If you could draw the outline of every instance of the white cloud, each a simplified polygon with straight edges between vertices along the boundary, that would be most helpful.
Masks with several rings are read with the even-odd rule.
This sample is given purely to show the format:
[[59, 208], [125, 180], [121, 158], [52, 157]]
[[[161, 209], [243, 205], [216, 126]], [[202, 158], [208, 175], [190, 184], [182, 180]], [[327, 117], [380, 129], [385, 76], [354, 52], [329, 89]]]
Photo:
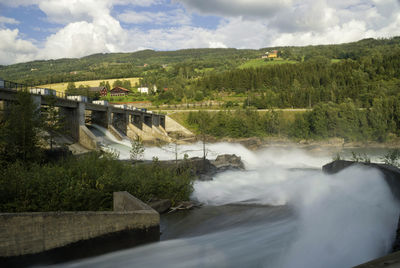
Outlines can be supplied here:
[[10, 18], [2, 16], [0, 16], [0, 26], [5, 26], [7, 24], [18, 24], [21, 23], [13, 18]]
[[36, 5], [41, 1], [39, 0], [0, 0], [0, 4], [2, 4], [8, 6], [14, 7], [23, 6]]
[[123, 22], [131, 24], [139, 24], [150, 23], [158, 25], [187, 25], [191, 23], [191, 17], [187, 14], [181, 9], [177, 9], [167, 12], [136, 12], [132, 10], [124, 12], [117, 17]]
[[39, 8], [45, 13], [50, 21], [62, 24], [66, 24], [71, 22], [84, 21], [91, 21], [96, 18], [109, 14], [110, 9], [112, 5], [110, 0], [42, 0], [39, 4]]
[[147, 7], [155, 4], [159, 4], [163, 2], [163, 0], [115, 0], [112, 2], [116, 5], [125, 5], [142, 6]]
[[[278, 45], [294, 45], [325, 44], [349, 42], [370, 37], [388, 37], [400, 34], [400, 22], [399, 1], [395, 0], [229, 0], [174, 0], [184, 5], [175, 5], [168, 3], [168, 10], [163, 12], [147, 11], [138, 11], [137, 6], [148, 8], [155, 4], [166, 3], [161, 0], [22, 0], [10, 1], [0, 0], [2, 4], [7, 3], [14, 6], [36, 4], [47, 16], [50, 21], [60, 23], [61, 27], [54, 33], [48, 36], [45, 42], [39, 45], [43, 49], [37, 49], [31, 42], [22, 40], [15, 31], [8, 30], [0, 33], [8, 38], [6, 44], [0, 44], [0, 62], [4, 64], [37, 58], [44, 59], [67, 57], [79, 57], [101, 52], [126, 52], [148, 48], [162, 50], [173, 50], [185, 48], [216, 47], [257, 48]], [[211, 29], [196, 26], [192, 20], [193, 13], [220, 15], [220, 24]], [[117, 9], [112, 8], [117, 5], [125, 5], [126, 7], [122, 14], [115, 14]], [[13, 23], [12, 18], [0, 17], [0, 25], [6, 23]], [[119, 20], [130, 25], [130, 29], [121, 28]], [[12, 42], [17, 42], [19, 46], [11, 47]]]
[[71, 23], [56, 33], [47, 38], [44, 49], [41, 50], [39, 57], [49, 59], [49, 58], [72, 57], [80, 57], [96, 53], [105, 52], [116, 52], [121, 51], [126, 43], [127, 34], [121, 27], [118, 21], [109, 16], [101, 19], [96, 19], [91, 23], [84, 21]]
[[36, 57], [38, 50], [30, 41], [23, 40], [18, 37], [19, 32], [17, 29], [13, 30], [7, 29], [0, 29], [0, 64], [9, 64], [18, 62], [22, 62], [32, 60]]
[[175, 2], [179, 2], [183, 4], [188, 8], [203, 13], [220, 15], [225, 16], [238, 16], [261, 17], [269, 17], [273, 15], [280, 10], [287, 8], [289, 8], [292, 3], [292, 0], [234, 0], [200, 0], [202, 1], [194, 0], [175, 0]]

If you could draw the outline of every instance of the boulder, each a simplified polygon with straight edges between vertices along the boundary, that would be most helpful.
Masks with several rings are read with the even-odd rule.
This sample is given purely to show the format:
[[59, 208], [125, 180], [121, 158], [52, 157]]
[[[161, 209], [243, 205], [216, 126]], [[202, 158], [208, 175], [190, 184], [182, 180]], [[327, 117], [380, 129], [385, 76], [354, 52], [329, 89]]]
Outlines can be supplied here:
[[219, 155], [212, 163], [217, 169], [219, 171], [223, 171], [232, 169], [237, 170], [244, 170], [245, 168], [240, 156], [236, 156], [235, 154], [225, 154], [223, 155]]
[[172, 204], [170, 200], [168, 199], [163, 199], [161, 200], [151, 201], [148, 205], [151, 207], [159, 213], [163, 213], [169, 210]]

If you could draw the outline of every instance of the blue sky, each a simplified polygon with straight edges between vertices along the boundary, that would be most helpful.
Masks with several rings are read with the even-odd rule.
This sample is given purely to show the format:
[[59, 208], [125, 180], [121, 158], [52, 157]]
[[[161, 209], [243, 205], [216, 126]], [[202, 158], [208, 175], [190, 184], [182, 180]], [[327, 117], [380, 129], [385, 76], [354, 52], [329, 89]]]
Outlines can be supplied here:
[[343, 43], [371, 37], [388, 37], [400, 35], [400, 0], [0, 0], [0, 64], [10, 64], [40, 59], [48, 59], [80, 57], [101, 52], [130, 52], [144, 49], [167, 50], [174, 50], [186, 48], [223, 47], [246, 48], [259, 48], [278, 45], [301, 45]]

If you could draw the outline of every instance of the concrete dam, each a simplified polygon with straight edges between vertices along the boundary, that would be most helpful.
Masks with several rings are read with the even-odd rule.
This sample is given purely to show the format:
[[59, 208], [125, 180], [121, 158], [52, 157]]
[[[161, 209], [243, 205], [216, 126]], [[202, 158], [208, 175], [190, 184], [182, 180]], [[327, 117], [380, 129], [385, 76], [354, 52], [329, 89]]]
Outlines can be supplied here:
[[43, 88], [29, 87], [19, 84], [0, 80], [0, 111], [6, 110], [9, 104], [16, 101], [18, 91], [25, 90], [31, 93], [31, 97], [38, 108], [42, 107], [46, 108], [50, 103], [51, 96], [54, 105], [58, 110], [64, 122], [64, 130], [68, 134], [77, 142], [88, 149], [98, 149], [98, 143], [96, 138], [86, 126], [86, 124], [97, 124], [109, 130], [117, 139], [121, 139], [125, 136], [133, 140], [139, 138], [146, 143], [153, 143], [157, 141], [170, 142], [173, 140], [168, 133], [178, 133], [182, 137], [189, 137], [194, 135], [191, 132], [167, 116], [124, 104], [120, 105], [112, 105], [105, 101], [95, 101], [89, 102], [86, 96], [71, 96], [49, 89]]

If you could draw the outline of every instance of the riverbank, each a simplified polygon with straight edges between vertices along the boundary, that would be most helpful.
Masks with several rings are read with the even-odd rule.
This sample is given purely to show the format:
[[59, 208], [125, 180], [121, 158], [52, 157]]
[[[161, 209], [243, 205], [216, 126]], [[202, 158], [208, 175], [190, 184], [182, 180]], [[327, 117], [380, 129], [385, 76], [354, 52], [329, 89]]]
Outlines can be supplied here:
[[[274, 147], [291, 147], [309, 149], [322, 148], [326, 149], [345, 148], [392, 148], [400, 148], [400, 138], [390, 141], [381, 143], [372, 141], [362, 142], [345, 142], [344, 139], [337, 138], [333, 138], [324, 140], [302, 140], [298, 141], [292, 140], [288, 138], [276, 137], [264, 137], [236, 138], [218, 138], [207, 136], [205, 141], [208, 143], [229, 142], [227, 143], [238, 143], [244, 146], [248, 149], [254, 151], [265, 148], [273, 146]], [[196, 135], [196, 139], [192, 142], [198, 142], [202, 141], [202, 137]]]

